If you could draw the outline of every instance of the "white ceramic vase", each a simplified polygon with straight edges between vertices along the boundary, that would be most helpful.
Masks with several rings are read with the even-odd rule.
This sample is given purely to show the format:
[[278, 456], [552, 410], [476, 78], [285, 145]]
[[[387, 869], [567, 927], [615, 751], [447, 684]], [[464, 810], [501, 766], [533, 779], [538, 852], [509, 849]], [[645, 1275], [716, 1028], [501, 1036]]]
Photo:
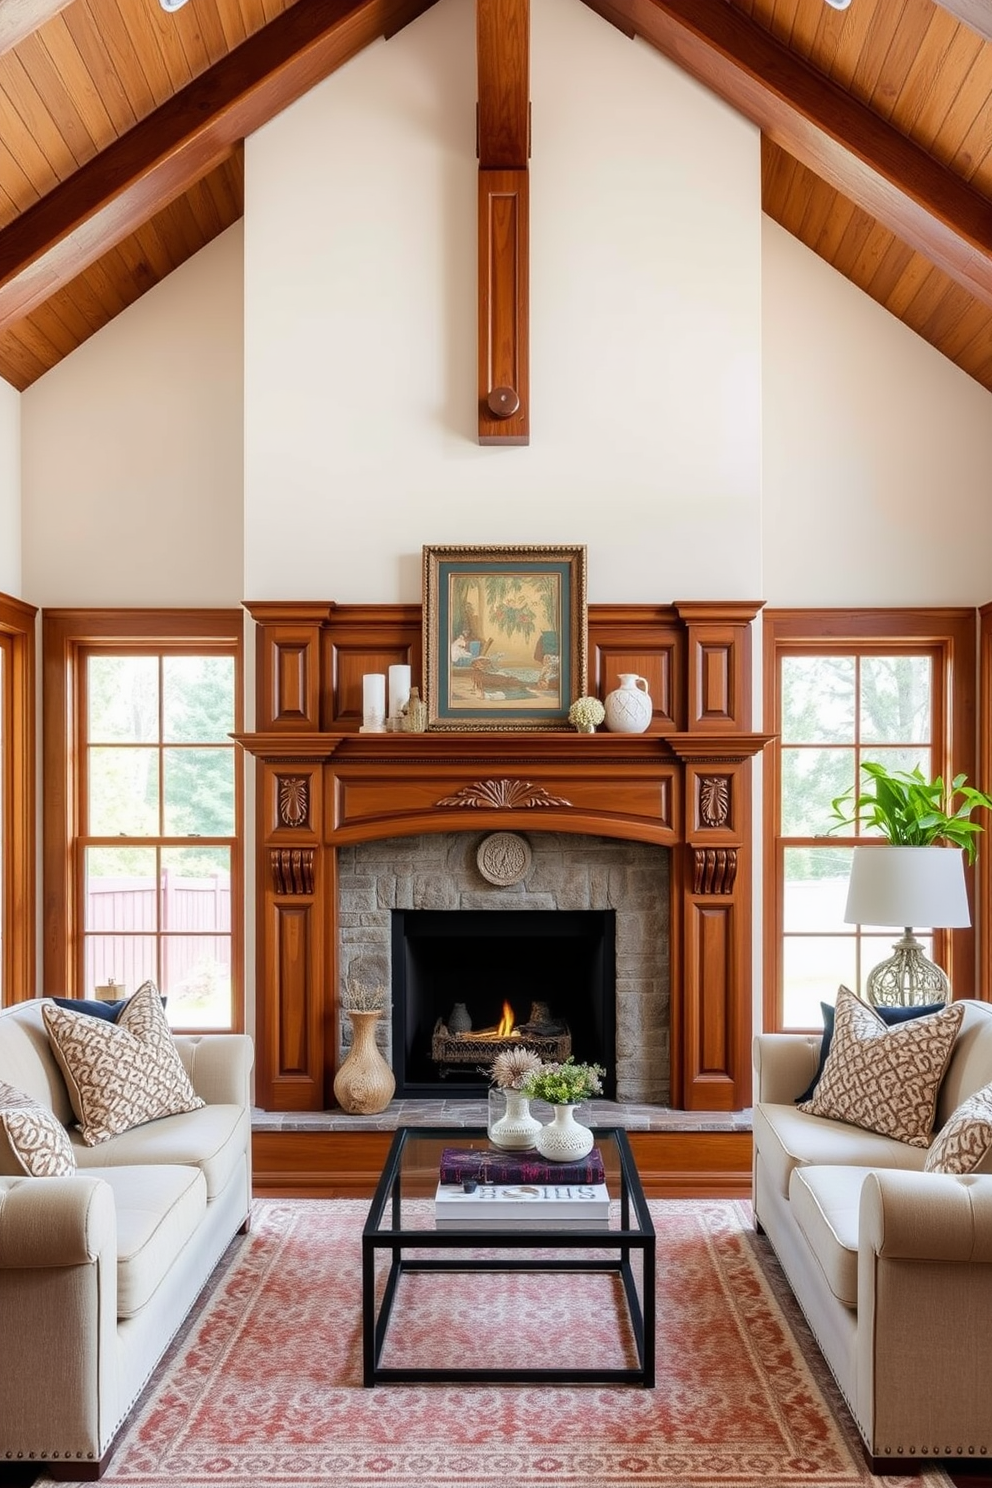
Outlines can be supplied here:
[[534, 1148], [537, 1135], [542, 1129], [542, 1123], [530, 1113], [529, 1099], [517, 1090], [507, 1089], [503, 1091], [505, 1098], [505, 1112], [489, 1127], [489, 1136], [494, 1145], [506, 1150], [529, 1150]]
[[651, 721], [653, 709], [646, 679], [636, 674], [619, 674], [620, 686], [608, 694], [604, 702], [607, 729], [612, 732], [632, 734], [644, 732]]
[[594, 1136], [592, 1131], [575, 1120], [573, 1105], [554, 1105], [553, 1110], [553, 1122], [540, 1126], [535, 1144], [540, 1155], [552, 1161], [573, 1161], [585, 1157], [591, 1150], [594, 1144]]

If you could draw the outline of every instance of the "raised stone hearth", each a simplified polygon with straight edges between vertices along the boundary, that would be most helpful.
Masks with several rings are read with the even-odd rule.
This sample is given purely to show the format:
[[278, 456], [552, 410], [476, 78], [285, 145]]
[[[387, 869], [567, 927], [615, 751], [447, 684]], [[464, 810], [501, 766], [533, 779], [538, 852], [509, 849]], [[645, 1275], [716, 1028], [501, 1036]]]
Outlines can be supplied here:
[[[532, 854], [523, 880], [503, 888], [486, 881], [477, 864], [478, 850], [487, 834], [468, 830], [363, 843], [341, 849], [338, 860], [339, 963], [343, 987], [349, 977], [390, 985], [391, 911], [398, 909], [509, 911], [514, 910], [614, 910], [616, 915], [616, 1100], [668, 1104], [670, 1099], [669, 986], [670, 850], [641, 842], [536, 830], [523, 834]], [[383, 1053], [392, 1061], [390, 1020], [381, 1020]], [[340, 1019], [341, 1054], [349, 1031], [348, 1019]]]

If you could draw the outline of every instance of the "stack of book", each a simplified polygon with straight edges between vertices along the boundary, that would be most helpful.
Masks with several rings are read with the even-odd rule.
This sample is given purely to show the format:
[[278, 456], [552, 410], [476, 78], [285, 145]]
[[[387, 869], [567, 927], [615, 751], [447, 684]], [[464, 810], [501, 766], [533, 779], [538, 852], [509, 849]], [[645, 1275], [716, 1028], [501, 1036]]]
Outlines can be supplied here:
[[466, 1229], [480, 1231], [504, 1228], [575, 1230], [608, 1228], [610, 1200], [601, 1153], [596, 1148], [578, 1162], [549, 1162], [534, 1154], [515, 1154], [445, 1148], [442, 1154], [440, 1177], [435, 1196], [435, 1222], [438, 1229]]

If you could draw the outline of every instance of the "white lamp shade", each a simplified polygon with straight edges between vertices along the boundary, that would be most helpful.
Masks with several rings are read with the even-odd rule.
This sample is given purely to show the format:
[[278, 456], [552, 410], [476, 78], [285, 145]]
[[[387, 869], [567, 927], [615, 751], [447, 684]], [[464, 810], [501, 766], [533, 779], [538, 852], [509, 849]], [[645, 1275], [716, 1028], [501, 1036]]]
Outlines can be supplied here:
[[971, 922], [964, 876], [963, 850], [949, 847], [909, 847], [882, 845], [854, 848], [844, 923], [875, 926], [952, 928], [968, 926]]

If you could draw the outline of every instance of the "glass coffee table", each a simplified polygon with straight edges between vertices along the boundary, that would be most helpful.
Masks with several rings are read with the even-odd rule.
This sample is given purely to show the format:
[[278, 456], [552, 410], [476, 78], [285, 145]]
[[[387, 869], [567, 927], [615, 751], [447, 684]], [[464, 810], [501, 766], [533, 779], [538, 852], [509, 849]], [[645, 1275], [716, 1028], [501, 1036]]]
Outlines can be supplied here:
[[[612, 1205], [608, 1228], [542, 1229], [522, 1218], [508, 1227], [437, 1228], [432, 1213], [443, 1147], [496, 1152], [483, 1129], [403, 1127], [396, 1130], [362, 1235], [363, 1303], [363, 1382], [366, 1387], [393, 1382], [596, 1383], [655, 1386], [655, 1232], [626, 1133], [620, 1128], [595, 1128], [595, 1140], [603, 1158]], [[382, 1364], [383, 1353], [398, 1291], [405, 1279], [422, 1272], [440, 1276], [457, 1272], [478, 1275], [529, 1273], [584, 1276], [606, 1273], [621, 1278], [624, 1307], [617, 1313], [617, 1332], [629, 1325], [637, 1365], [600, 1367], [540, 1366], [530, 1354], [522, 1367], [467, 1367], [453, 1359], [449, 1365]], [[376, 1284], [386, 1259], [385, 1285]]]

